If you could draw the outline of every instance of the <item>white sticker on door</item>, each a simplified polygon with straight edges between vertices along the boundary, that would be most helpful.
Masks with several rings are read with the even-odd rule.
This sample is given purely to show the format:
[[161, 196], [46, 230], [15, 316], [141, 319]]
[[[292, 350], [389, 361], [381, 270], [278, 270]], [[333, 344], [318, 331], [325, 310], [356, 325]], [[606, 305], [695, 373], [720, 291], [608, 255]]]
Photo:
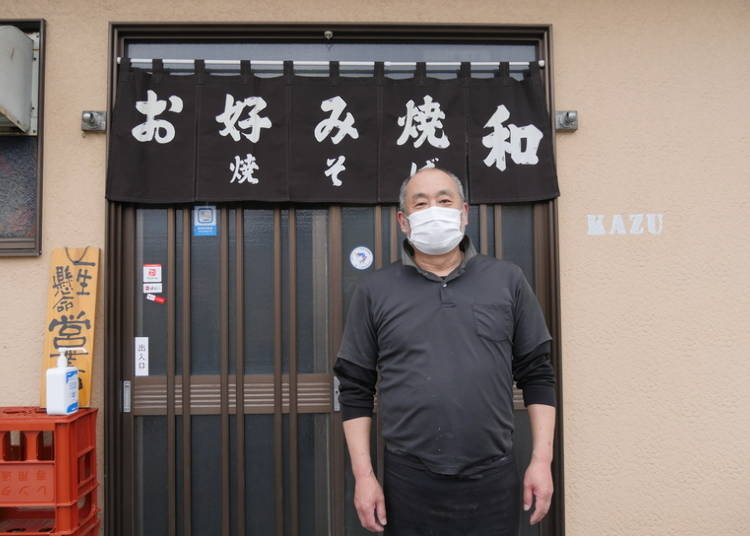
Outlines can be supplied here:
[[135, 346], [134, 344], [135, 351], [134, 360], [135, 372], [135, 376], [149, 376], [149, 337], [135, 337]]
[[143, 264], [143, 283], [161, 283], [162, 279], [162, 264]]
[[217, 210], [215, 206], [211, 205], [206, 205], [202, 206], [195, 206], [193, 210], [193, 236], [217, 236]]
[[374, 258], [372, 251], [368, 248], [364, 246], [358, 246], [353, 249], [350, 254], [350, 263], [355, 269], [362, 270], [366, 270], [372, 265]]
[[143, 288], [143, 294], [157, 294], [162, 293], [162, 283], [144, 283]]

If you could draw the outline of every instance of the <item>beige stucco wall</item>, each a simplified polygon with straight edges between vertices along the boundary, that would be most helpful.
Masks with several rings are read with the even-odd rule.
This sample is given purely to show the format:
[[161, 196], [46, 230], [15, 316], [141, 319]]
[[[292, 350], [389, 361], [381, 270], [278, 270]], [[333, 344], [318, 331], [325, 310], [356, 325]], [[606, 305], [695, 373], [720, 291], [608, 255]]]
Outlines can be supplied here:
[[[527, 2], [472, 1], [362, 1], [266, 2], [86, 1], [0, 0], [2, 18], [45, 18], [48, 23], [45, 110], [43, 253], [42, 258], [0, 258], [0, 405], [36, 404], [50, 250], [61, 246], [104, 245], [105, 209], [104, 190], [105, 136], [80, 134], [80, 111], [106, 109], [108, 23], [117, 21], [553, 23], [556, 108], [580, 111], [580, 130], [556, 136], [560, 188], [559, 213], [564, 389], [566, 522], [569, 535], [746, 535], [750, 524], [750, 368], [748, 364], [750, 294], [745, 290], [750, 256], [746, 245], [750, 192], [747, 156], [750, 149], [750, 61], [750, 3], [743, 1]], [[662, 234], [590, 236], [587, 232], [587, 214], [604, 214], [607, 230], [613, 214], [663, 213]], [[102, 336], [98, 342], [95, 400], [102, 401]]]

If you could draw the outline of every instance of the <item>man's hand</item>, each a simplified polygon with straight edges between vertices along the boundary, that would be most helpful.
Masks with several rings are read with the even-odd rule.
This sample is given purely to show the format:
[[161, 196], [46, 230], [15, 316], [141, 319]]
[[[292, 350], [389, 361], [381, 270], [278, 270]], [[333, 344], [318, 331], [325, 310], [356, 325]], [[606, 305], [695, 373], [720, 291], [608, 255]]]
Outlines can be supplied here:
[[386, 516], [384, 496], [382, 488], [373, 473], [357, 479], [355, 484], [354, 503], [359, 519], [363, 527], [368, 530], [374, 532], [382, 532], [386, 523]]
[[551, 499], [553, 492], [553, 484], [551, 472], [550, 462], [542, 460], [535, 460], [533, 457], [525, 473], [523, 485], [523, 507], [524, 511], [528, 511], [532, 505], [532, 500], [535, 499], [534, 510], [530, 520], [530, 525], [534, 525], [543, 519], [550, 507]]
[[529, 511], [534, 500], [534, 511], [530, 519], [530, 524], [533, 525], [542, 520], [549, 510], [553, 491], [553, 483], [551, 473], [551, 466], [553, 451], [553, 443], [555, 416], [555, 407], [539, 403], [534, 403], [527, 406], [531, 428], [533, 442], [531, 461], [526, 471], [523, 484], [523, 505], [524, 511]]
[[386, 523], [385, 501], [383, 491], [374, 474], [371, 462], [370, 451], [370, 431], [372, 418], [367, 416], [344, 420], [343, 426], [352, 464], [352, 472], [355, 478], [354, 505], [362, 526], [368, 530], [375, 532], [382, 532]]

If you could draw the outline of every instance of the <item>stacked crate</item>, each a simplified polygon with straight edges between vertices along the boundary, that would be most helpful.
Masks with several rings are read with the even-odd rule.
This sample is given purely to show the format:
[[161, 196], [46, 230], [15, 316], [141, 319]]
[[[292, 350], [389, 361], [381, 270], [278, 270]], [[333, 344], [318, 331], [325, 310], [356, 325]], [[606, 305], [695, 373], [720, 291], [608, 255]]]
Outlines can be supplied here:
[[70, 535], [79, 536], [97, 536], [99, 529], [97, 494], [98, 486], [96, 466], [96, 409], [82, 409], [69, 416], [48, 416], [44, 409], [33, 407], [0, 407], [0, 536], [14, 536], [21, 534], [28, 536]]

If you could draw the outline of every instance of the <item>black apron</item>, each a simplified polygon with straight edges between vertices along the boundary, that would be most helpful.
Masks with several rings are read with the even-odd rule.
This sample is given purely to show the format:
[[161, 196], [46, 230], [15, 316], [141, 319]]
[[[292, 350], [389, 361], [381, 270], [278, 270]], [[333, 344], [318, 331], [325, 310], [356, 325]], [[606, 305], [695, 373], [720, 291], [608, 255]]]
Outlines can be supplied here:
[[516, 536], [517, 532], [520, 503], [520, 480], [514, 458], [510, 455], [497, 460], [487, 467], [468, 476], [443, 475], [432, 472], [409, 459], [385, 450], [384, 486], [387, 520], [384, 536]]

